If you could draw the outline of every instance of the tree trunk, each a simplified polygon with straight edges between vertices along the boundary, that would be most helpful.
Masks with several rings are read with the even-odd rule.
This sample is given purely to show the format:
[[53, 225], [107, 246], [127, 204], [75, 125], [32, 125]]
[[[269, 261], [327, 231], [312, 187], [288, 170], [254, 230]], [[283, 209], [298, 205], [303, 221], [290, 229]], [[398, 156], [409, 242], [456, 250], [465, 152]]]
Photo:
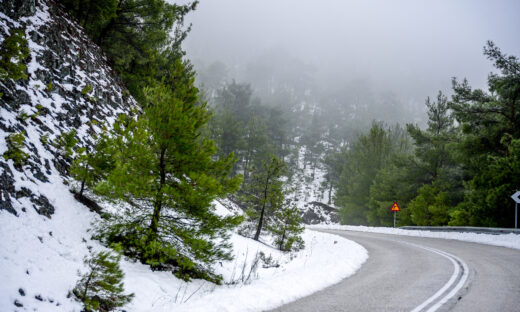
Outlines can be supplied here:
[[165, 155], [166, 149], [162, 149], [160, 157], [159, 165], [160, 173], [160, 182], [159, 186], [154, 203], [154, 211], [151, 222], [150, 227], [152, 234], [150, 241], [156, 237], [158, 229], [158, 223], [160, 218], [160, 214], [162, 207], [162, 203], [163, 199], [162, 188], [165, 183], [165, 176], [166, 176], [164, 159]]
[[331, 199], [332, 187], [332, 183], [333, 182], [329, 181], [329, 185], [328, 200], [328, 205], [331, 205]]
[[264, 199], [258, 225], [257, 228], [257, 230], [254, 237], [254, 240], [259, 240], [259, 238], [263, 224], [263, 220], [265, 211], [265, 206], [266, 206], [269, 182], [269, 172], [268, 174], [264, 189]]
[[283, 251], [283, 245], [285, 238], [286, 232], [285, 225], [284, 228], [282, 236], [279, 247], [280, 250]]
[[98, 37], [94, 40], [96, 44], [100, 45], [110, 29], [111, 28], [115, 25], [115, 22], [120, 13], [122, 1], [119, 1], [118, 4], [116, 12], [116, 17], [112, 17], [105, 27], [102, 28], [100, 32]]
[[81, 186], [79, 194], [80, 197], [83, 197], [83, 193], [85, 185], [85, 179], [83, 179], [81, 183]]

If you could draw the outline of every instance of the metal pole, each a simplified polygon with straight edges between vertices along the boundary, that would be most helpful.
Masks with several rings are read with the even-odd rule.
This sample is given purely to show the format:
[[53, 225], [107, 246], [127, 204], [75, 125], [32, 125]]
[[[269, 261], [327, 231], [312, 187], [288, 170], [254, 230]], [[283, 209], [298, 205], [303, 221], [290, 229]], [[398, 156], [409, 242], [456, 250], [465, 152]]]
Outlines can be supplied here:
[[396, 211], [394, 211], [394, 229], [396, 226]]
[[[517, 216], [518, 214], [518, 203], [515, 202], [515, 228], [518, 228], [517, 224], [518, 220]], [[395, 222], [393, 223], [395, 224]], [[393, 226], [395, 227], [395, 225]]]

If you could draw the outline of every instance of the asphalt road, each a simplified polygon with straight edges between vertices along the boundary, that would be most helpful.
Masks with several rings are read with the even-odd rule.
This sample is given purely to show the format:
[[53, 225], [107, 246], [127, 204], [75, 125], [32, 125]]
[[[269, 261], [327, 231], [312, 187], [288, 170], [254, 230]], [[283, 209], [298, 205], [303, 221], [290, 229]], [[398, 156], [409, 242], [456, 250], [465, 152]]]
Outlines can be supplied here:
[[369, 251], [369, 259], [356, 274], [334, 285], [314, 294], [283, 306], [272, 311], [293, 311], [297, 312], [320, 311], [440, 311], [457, 311], [464, 312], [495, 311], [499, 312], [520, 311], [520, 250], [452, 240], [413, 237], [346, 231], [326, 231], [357, 242]]

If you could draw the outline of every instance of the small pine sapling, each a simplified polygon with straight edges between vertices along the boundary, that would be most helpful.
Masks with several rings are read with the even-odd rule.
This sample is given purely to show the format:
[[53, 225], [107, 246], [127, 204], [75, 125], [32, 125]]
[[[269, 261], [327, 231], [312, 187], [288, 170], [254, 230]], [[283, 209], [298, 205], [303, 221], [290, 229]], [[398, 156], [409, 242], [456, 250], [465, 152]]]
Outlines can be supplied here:
[[81, 279], [77, 283], [72, 292], [77, 301], [82, 302], [86, 311], [109, 311], [122, 306], [130, 302], [135, 294], [124, 294], [123, 278], [124, 274], [118, 265], [121, 257], [120, 253], [115, 253], [107, 251], [96, 253], [89, 258], [85, 258], [85, 263], [88, 268], [88, 272], [80, 277]]
[[12, 133], [7, 136], [5, 140], [7, 144], [8, 150], [3, 154], [4, 160], [12, 159], [14, 163], [15, 167], [21, 168], [25, 163], [29, 156], [29, 155], [22, 150], [24, 146], [25, 138], [23, 131], [16, 133]]
[[20, 29], [12, 31], [12, 34], [4, 40], [0, 49], [0, 80], [12, 79], [14, 80], [25, 79], [27, 78], [26, 69], [26, 60], [30, 53], [24, 31]]
[[53, 147], [54, 146], [61, 156], [68, 159], [74, 154], [74, 148], [78, 142], [79, 141], [75, 138], [76, 134], [76, 130], [72, 129], [74, 130], [72, 130], [68, 132], [64, 132], [55, 139], [52, 143]]
[[299, 210], [294, 206], [291, 207], [285, 206], [275, 211], [275, 212], [271, 221], [267, 228], [274, 235], [276, 246], [282, 251], [296, 251], [304, 248], [304, 242], [300, 235], [305, 230], [301, 223], [302, 219]]
[[107, 138], [103, 134], [100, 136], [94, 135], [93, 138], [97, 140], [92, 151], [87, 147], [81, 147], [76, 151], [76, 155], [70, 167], [70, 175], [76, 180], [80, 182], [80, 190], [78, 194], [82, 198], [85, 187], [93, 188], [97, 182], [106, 177], [107, 174], [112, 170], [114, 165], [112, 159]]

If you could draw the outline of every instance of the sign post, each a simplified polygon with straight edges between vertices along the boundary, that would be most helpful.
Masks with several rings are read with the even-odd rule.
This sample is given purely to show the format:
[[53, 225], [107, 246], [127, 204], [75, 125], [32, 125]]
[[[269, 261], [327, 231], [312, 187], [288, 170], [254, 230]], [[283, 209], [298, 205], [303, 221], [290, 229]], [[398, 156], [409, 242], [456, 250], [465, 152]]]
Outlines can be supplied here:
[[396, 213], [401, 211], [399, 206], [395, 200], [391, 208], [390, 209], [394, 214], [394, 229], [396, 226]]
[[517, 190], [511, 197], [515, 202], [515, 228], [518, 228], [518, 205], [520, 202], [520, 191]]

